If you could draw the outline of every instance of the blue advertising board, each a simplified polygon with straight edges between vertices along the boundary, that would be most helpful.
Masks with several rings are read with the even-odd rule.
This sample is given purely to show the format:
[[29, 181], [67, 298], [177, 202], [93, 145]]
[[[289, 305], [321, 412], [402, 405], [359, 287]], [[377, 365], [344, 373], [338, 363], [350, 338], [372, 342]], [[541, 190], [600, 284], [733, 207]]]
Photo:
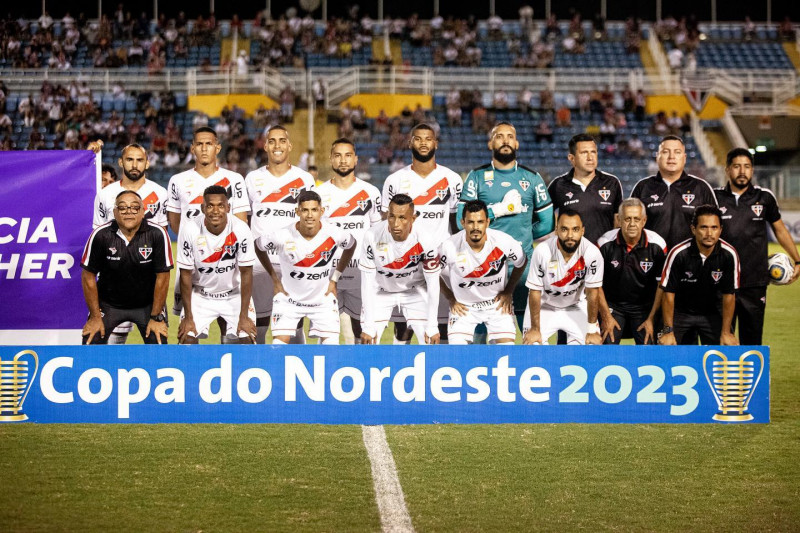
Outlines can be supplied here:
[[770, 376], [768, 347], [502, 346], [237, 346], [224, 346], [0, 347], [0, 422], [75, 423], [305, 423], [342, 424], [517, 423], [697, 423], [730, 422], [769, 423]]

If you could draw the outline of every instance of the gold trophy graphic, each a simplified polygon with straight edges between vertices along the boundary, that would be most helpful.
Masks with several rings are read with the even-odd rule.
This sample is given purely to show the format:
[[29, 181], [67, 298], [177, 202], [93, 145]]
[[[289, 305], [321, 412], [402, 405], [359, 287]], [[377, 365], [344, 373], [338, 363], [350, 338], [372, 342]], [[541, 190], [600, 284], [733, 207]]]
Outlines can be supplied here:
[[[25, 350], [16, 354], [12, 360], [4, 361], [0, 358], [0, 422], [23, 421], [29, 418], [22, 411], [23, 404], [38, 371], [38, 357], [35, 351]], [[33, 364], [32, 375], [30, 373], [29, 360], [21, 358], [25, 356], [31, 356]]]
[[712, 418], [717, 421], [736, 422], [753, 420], [753, 416], [747, 412], [748, 405], [759, 382], [764, 369], [764, 356], [754, 349], [741, 355], [738, 360], [729, 360], [726, 355], [716, 350], [710, 350], [703, 356], [703, 367], [705, 376], [717, 402], [719, 410]]

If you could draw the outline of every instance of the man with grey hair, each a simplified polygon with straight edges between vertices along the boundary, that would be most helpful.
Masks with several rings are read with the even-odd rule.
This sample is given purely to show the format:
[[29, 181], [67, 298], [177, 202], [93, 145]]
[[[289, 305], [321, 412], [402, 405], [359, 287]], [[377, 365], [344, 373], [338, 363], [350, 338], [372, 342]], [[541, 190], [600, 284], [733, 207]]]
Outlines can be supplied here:
[[622, 337], [633, 337], [637, 344], [655, 344], [653, 321], [660, 306], [661, 291], [658, 287], [667, 250], [666, 242], [656, 233], [644, 228], [647, 221], [645, 205], [637, 198], [630, 198], [622, 201], [617, 214], [620, 227], [602, 234], [598, 242], [604, 263], [603, 294], [599, 305], [604, 344], [618, 344]]

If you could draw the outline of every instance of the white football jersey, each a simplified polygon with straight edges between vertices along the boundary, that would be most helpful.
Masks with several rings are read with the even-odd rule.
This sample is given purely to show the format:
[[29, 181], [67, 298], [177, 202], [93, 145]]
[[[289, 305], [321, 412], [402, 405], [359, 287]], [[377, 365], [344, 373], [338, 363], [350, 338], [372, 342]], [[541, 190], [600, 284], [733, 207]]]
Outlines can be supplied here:
[[214, 185], [222, 186], [228, 191], [231, 214], [246, 212], [250, 210], [243, 177], [239, 174], [218, 166], [216, 172], [207, 178], [204, 178], [193, 169], [188, 170], [172, 176], [168, 185], [169, 195], [167, 202], [167, 211], [182, 214], [181, 224], [186, 220], [198, 219], [201, 215], [201, 205], [203, 201], [203, 193], [207, 187]]
[[178, 240], [177, 262], [180, 269], [193, 270], [193, 286], [199, 289], [202, 294], [210, 298], [227, 298], [240, 292], [240, 267], [254, 266], [256, 260], [252, 234], [247, 224], [238, 218], [229, 214], [226, 228], [218, 236], [211, 233], [204, 224], [204, 217], [181, 224]]
[[349, 249], [356, 243], [351, 234], [335, 225], [327, 222], [322, 222], [320, 231], [310, 241], [303, 237], [293, 224], [266, 234], [257, 238], [256, 245], [263, 251], [275, 251], [280, 263], [281, 282], [289, 297], [298, 302], [312, 304], [323, 303], [330, 279], [334, 271], [333, 260], [339, 249]]
[[[339, 188], [330, 181], [324, 182], [315, 189], [321, 198], [324, 209], [323, 219], [333, 223], [351, 233], [357, 242], [361, 241], [367, 229], [381, 222], [381, 193], [376, 187], [360, 179], [356, 179], [354, 183], [346, 189]], [[339, 288], [359, 288], [359, 283], [356, 277], [358, 266], [360, 246], [358, 246], [350, 264], [344, 271], [338, 284]], [[334, 268], [338, 263], [341, 253], [340, 250], [334, 260]]]
[[565, 308], [576, 304], [584, 298], [584, 288], [598, 288], [602, 286], [604, 263], [602, 256], [598, 248], [585, 238], [581, 239], [577, 249], [568, 262], [565, 262], [557, 243], [559, 237], [553, 236], [534, 248], [526, 284], [529, 289], [542, 291], [542, 305], [558, 308]]
[[457, 206], [463, 183], [461, 177], [449, 168], [439, 165], [430, 174], [423, 178], [413, 170], [410, 165], [401, 169], [387, 177], [383, 187], [382, 200], [382, 210], [388, 212], [389, 204], [392, 197], [397, 194], [406, 194], [412, 198], [415, 208], [419, 215], [415, 223], [416, 228], [434, 237], [436, 246], [440, 244], [451, 235], [449, 221], [450, 214], [457, 212]]
[[440, 258], [442, 265], [442, 275], [453, 292], [457, 303], [472, 304], [494, 299], [505, 287], [507, 282], [508, 262], [518, 268], [525, 264], [525, 256], [520, 243], [504, 232], [487, 228], [487, 238], [481, 251], [476, 253], [467, 242], [464, 229], [446, 240], [440, 247]]
[[251, 216], [251, 228], [256, 238], [292, 224], [296, 221], [295, 209], [297, 205], [296, 199], [301, 192], [314, 189], [314, 179], [309, 173], [295, 166], [291, 166], [289, 170], [280, 177], [276, 177], [265, 167], [261, 167], [247, 174], [245, 182], [250, 204]]
[[[166, 227], [168, 223], [166, 213], [166, 204], [168, 197], [168, 191], [158, 184], [145, 178], [141, 186], [136, 192], [141, 197], [145, 213], [145, 220], [150, 220], [159, 226]], [[117, 196], [125, 190], [122, 186], [120, 181], [116, 181], [100, 190], [95, 198], [94, 207], [93, 228], [114, 220], [113, 210], [115, 206]]]
[[[395, 241], [388, 229], [388, 222], [384, 221], [370, 229], [364, 234], [359, 265], [361, 271], [374, 271], [376, 275], [376, 284], [386, 292], [402, 292], [425, 283], [423, 271], [434, 273], [440, 272], [441, 266], [438, 256], [438, 246], [427, 232], [423, 233], [414, 225], [407, 239], [401, 242]], [[371, 295], [362, 295], [362, 298], [367, 298]]]

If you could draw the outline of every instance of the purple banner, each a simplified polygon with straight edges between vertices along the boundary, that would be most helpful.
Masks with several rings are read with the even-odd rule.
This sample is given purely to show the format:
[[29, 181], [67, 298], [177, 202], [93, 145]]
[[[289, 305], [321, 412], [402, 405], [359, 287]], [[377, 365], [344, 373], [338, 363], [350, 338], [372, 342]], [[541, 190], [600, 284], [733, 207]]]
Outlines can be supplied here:
[[80, 261], [84, 246], [92, 228], [93, 201], [97, 190], [95, 154], [89, 151], [17, 151], [0, 153], [0, 181], [3, 185], [0, 197], [0, 330], [62, 330], [82, 328], [88, 311], [82, 295]]

